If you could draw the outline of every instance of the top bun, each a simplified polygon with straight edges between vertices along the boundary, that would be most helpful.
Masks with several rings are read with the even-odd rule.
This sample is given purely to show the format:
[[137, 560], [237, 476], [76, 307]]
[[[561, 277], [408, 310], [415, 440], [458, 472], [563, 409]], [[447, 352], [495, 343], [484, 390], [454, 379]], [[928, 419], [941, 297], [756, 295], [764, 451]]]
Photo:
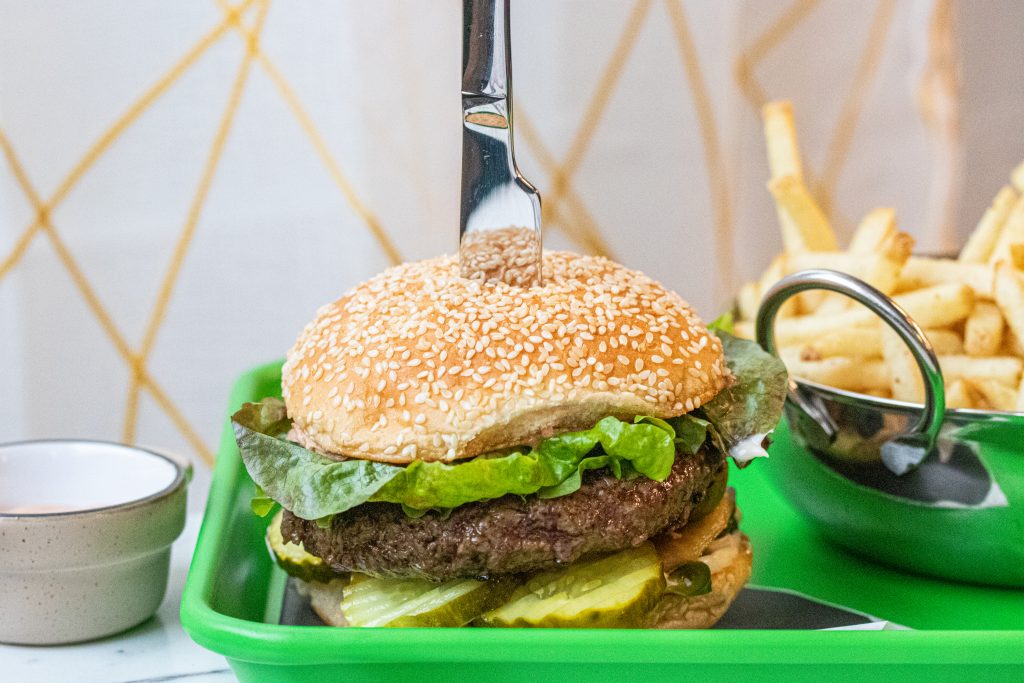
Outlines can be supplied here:
[[304, 444], [330, 454], [396, 463], [455, 460], [526, 444], [560, 432], [588, 428], [607, 415], [630, 419], [637, 415], [671, 418], [698, 408], [732, 381], [719, 343], [684, 300], [645, 275], [606, 259], [563, 252], [544, 252], [543, 286], [526, 288], [461, 278], [456, 257], [442, 257], [393, 267], [354, 288], [335, 302], [321, 308], [288, 354], [281, 385], [288, 412]]

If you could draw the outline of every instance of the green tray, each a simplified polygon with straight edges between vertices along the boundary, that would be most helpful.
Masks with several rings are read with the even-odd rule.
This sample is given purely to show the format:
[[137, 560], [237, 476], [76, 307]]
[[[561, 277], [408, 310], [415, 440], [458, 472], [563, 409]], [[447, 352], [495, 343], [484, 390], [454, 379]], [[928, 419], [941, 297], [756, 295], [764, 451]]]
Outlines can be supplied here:
[[[913, 681], [1024, 680], [1024, 591], [955, 584], [904, 573], [874, 564], [836, 548], [815, 535], [792, 507], [771, 488], [762, 472], [772, 461], [760, 461], [731, 478], [744, 513], [743, 527], [751, 538], [755, 553], [754, 584], [794, 589], [820, 599], [845, 605], [920, 631], [846, 631], [722, 630], [702, 631], [471, 629], [344, 629], [278, 625], [286, 577], [269, 560], [263, 540], [266, 522], [248, 510], [252, 487], [228, 427], [224, 433], [204, 519], [182, 601], [181, 622], [198, 644], [224, 655], [241, 681], [276, 682], [413, 680], [422, 682], [519, 680], [656, 681], [768, 680], [809, 681], [867, 679]], [[232, 411], [244, 402], [279, 393], [280, 364], [274, 363], [247, 372], [236, 383], [229, 402]], [[791, 447], [786, 431], [781, 429], [773, 449]]]

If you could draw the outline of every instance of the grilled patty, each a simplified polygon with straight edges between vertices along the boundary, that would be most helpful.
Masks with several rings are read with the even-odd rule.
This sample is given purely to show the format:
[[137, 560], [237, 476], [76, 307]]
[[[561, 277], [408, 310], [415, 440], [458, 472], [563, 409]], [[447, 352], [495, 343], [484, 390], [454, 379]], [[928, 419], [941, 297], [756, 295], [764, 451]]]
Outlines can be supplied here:
[[619, 481], [606, 470], [586, 472], [582, 487], [573, 494], [553, 499], [509, 495], [495, 500], [466, 504], [446, 515], [431, 511], [416, 519], [406, 516], [399, 505], [387, 503], [367, 503], [335, 516], [329, 529], [285, 512], [281, 529], [286, 539], [299, 542], [337, 571], [357, 571], [380, 576], [421, 577], [438, 580], [466, 577], [482, 577], [550, 569], [590, 554], [615, 551], [639, 544], [665, 529], [685, 524], [694, 506], [702, 500], [725, 461], [721, 453], [706, 448], [695, 455], [678, 454], [669, 477], [661, 483], [642, 477]]

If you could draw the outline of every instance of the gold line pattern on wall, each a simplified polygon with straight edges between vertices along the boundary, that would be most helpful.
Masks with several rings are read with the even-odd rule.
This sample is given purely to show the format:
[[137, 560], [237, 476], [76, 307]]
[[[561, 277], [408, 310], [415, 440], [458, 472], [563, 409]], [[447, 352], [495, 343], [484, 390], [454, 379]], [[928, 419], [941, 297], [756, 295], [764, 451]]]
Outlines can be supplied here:
[[716, 253], [720, 288], [723, 284], [730, 292], [739, 284], [735, 267], [734, 242], [734, 229], [731, 194], [713, 107], [705, 81], [697, 52], [681, 0], [665, 0], [677, 44], [683, 64], [700, 127], [716, 231]]
[[755, 111], [759, 111], [770, 99], [756, 78], [755, 69], [764, 58], [801, 24], [818, 5], [820, 0], [795, 0], [779, 16], [747, 49], [740, 53], [734, 64], [734, 78], [737, 85]]
[[[191, 66], [227, 33], [232, 20], [229, 16], [204, 36], [149, 89], [135, 102], [106, 130], [75, 165], [50, 199], [43, 204], [42, 216], [52, 213], [82, 177], [125, 131], [175, 83], [186, 73]], [[33, 239], [43, 227], [41, 219], [37, 218], [18, 239], [13, 249], [0, 265], [0, 282], [18, 262]], [[232, 8], [232, 16], [248, 8], [255, 0], [246, 0], [237, 7]]]
[[[209, 465], [214, 455], [152, 373], [148, 365], [182, 276], [183, 265], [193, 243], [223, 151], [255, 64], [269, 78], [345, 201], [375, 241], [390, 264], [400, 263], [404, 257], [376, 213], [365, 203], [289, 80], [266, 52], [260, 40], [271, 0], [242, 0], [233, 5], [226, 0], [214, 0], [223, 15], [94, 140], [46, 200], [37, 193], [4, 130], [0, 129], [0, 148], [17, 184], [35, 211], [32, 219], [0, 261], [0, 283], [21, 261], [35, 238], [44, 235], [86, 306], [129, 371], [122, 437], [129, 443], [136, 439], [141, 395], [146, 392], [194, 450]], [[51, 220], [54, 211], [118, 140], [212, 49], [231, 33], [242, 39], [244, 49], [195, 189], [167, 263], [138, 348], [133, 349]], [[532, 150], [549, 181], [543, 204], [545, 225], [560, 230], [587, 252], [615, 257], [574, 181], [587, 156], [652, 10], [652, 0], [634, 1], [561, 160], [545, 144], [542, 133], [519, 105], [515, 111], [523, 144]], [[683, 0], [663, 0], [699, 126], [716, 235], [716, 267], [726, 287], [735, 283], [733, 195], [713, 105]], [[876, 79], [895, 14], [895, 0], [878, 0], [864, 49], [834, 129], [817, 188], [825, 206], [829, 208], [871, 90]], [[793, 0], [733, 62], [734, 82], [755, 113], [770, 95], [756, 78], [758, 66], [819, 7], [819, 0]], [[938, 52], [934, 59], [944, 78], [955, 77], [954, 57]], [[952, 14], [949, 0], [938, 0], [936, 22]]]
[[651, 0], [638, 0], [631, 11], [610, 59], [598, 81], [598, 85], [581, 119], [580, 125], [570, 144], [563, 162], [554, 169], [551, 175], [551, 184], [544, 196], [542, 206], [545, 214], [554, 215], [561, 199], [566, 192], [588, 149], [630, 55], [637, 42], [640, 32], [651, 9]]
[[[20, 187], [29, 201], [37, 211], [39, 228], [48, 238], [62, 265], [118, 353], [130, 368], [134, 365], [136, 357], [130, 348], [124, 336], [117, 327], [108, 309], [104, 306], [84, 273], [49, 219], [46, 207], [30, 182], [6, 135], [0, 129], [0, 145]], [[151, 376], [144, 371], [142, 380], [161, 407], [190, 444], [207, 463], [212, 464], [213, 456], [196, 432]]]
[[896, 0], [879, 0], [869, 31], [868, 37], [848, 95], [844, 104], [827, 150], [827, 156], [815, 190], [816, 197], [827, 215], [835, 219], [834, 198], [841, 172], [847, 158], [866, 101], [871, 92], [871, 87], [875, 82], [885, 49], [885, 43], [895, 15]]
[[[189, 208], [185, 223], [176, 244], [143, 335], [143, 340], [132, 367], [126, 403], [122, 438], [126, 443], [135, 442], [138, 414], [140, 379], [150, 356], [158, 334], [166, 319], [167, 309], [193, 238], [225, 145], [237, 112], [253, 63], [256, 41], [252, 40], [248, 45], [232, 85], [228, 100], [217, 129], [195, 194]], [[255, 22], [255, 33], [257, 37], [263, 26], [271, 0], [262, 0], [259, 5]], [[230, 16], [237, 25], [241, 25], [240, 17], [234, 13]]]
[[[542, 204], [545, 214], [544, 228], [558, 227], [570, 238], [586, 250], [594, 254], [614, 259], [614, 253], [604, 239], [594, 217], [586, 206], [573, 185], [568, 183], [561, 203], [551, 206], [542, 198]], [[543, 168], [551, 177], [557, 171], [558, 163], [550, 149], [546, 145], [521, 104], [517, 102], [515, 113], [515, 124], [525, 145], [531, 148]]]
[[[293, 114], [331, 176], [349, 205], [361, 219], [374, 237], [392, 265], [397, 265], [404, 260], [394, 241], [384, 228], [378, 217], [359, 197], [344, 171], [336, 160], [306, 109], [301, 102], [293, 88], [280, 70], [260, 46], [257, 37], [239, 23], [235, 28], [246, 41], [256, 60], [275, 86]], [[224, 0], [216, 1], [227, 13], [229, 7]]]

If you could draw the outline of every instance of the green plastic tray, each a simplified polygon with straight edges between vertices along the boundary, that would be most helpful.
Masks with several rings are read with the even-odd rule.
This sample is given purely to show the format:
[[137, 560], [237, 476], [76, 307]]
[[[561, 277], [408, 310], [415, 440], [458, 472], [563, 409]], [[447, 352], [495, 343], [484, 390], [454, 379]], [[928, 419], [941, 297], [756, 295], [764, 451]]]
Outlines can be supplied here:
[[[248, 508], [252, 489], [228, 427], [224, 433], [204, 519], [182, 601], [181, 618], [184, 628], [198, 644], [224, 655], [241, 681], [278, 682], [413, 680], [418, 682], [519, 680], [654, 681], [772, 680], [807, 681], [881, 680], [922, 681], [1024, 680], [1024, 591], [955, 584], [899, 572], [863, 560], [822, 541], [769, 484], [762, 471], [774, 462], [760, 461], [732, 477], [755, 552], [754, 584], [789, 588], [920, 630], [906, 631], [842, 631], [723, 630], [701, 631], [470, 629], [340, 629], [317, 626], [283, 626], [278, 624], [285, 577], [268, 558], [263, 539], [266, 520], [255, 517]], [[256, 368], [240, 377], [229, 400], [232, 411], [244, 402], [279, 393], [279, 363]], [[787, 434], [782, 429], [773, 448], [791, 448]]]

